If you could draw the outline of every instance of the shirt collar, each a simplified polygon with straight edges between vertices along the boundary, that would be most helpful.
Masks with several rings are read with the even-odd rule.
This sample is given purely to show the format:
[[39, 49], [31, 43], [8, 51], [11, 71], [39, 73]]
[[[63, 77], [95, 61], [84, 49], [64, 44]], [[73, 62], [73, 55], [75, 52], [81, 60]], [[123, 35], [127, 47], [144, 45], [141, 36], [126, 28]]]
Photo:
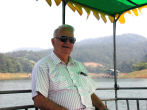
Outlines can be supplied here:
[[[56, 65], [62, 62], [56, 55], [52, 50], [51, 55], [52, 60], [53, 58], [53, 63]], [[74, 64], [75, 62], [75, 61], [70, 55], [68, 64]]]
[[56, 65], [60, 63], [61, 62], [62, 62], [55, 54], [52, 50], [51, 55], [52, 60], [53, 58], [53, 63]]
[[70, 55], [68, 64], [74, 64], [75, 62], [75, 61]]

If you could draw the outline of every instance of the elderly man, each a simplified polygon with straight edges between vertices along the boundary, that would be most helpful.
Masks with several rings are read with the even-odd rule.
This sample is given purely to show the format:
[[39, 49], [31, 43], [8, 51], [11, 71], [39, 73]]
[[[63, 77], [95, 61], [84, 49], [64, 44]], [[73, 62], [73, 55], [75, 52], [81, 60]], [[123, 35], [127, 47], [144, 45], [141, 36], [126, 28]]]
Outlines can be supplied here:
[[88, 73], [82, 63], [79, 62], [73, 59], [70, 55], [72, 51], [74, 44], [76, 40], [74, 36], [74, 30], [72, 26], [68, 25], [60, 25], [54, 32], [54, 36], [51, 40], [54, 49], [51, 53], [51, 54], [43, 58], [39, 61], [37, 63], [34, 68], [32, 72], [32, 95], [35, 106], [41, 109], [46, 110], [95, 110], [95, 107], [99, 109], [100, 110], [107, 110], [105, 106], [104, 105], [94, 93], [95, 89], [95, 87], [92, 80], [88, 77]]

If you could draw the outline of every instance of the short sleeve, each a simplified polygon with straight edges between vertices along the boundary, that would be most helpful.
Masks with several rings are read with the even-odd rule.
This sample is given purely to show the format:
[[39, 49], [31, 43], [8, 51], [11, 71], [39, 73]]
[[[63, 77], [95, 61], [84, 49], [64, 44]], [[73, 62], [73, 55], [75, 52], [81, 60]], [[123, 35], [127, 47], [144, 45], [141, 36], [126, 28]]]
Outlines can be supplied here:
[[36, 92], [40, 92], [43, 96], [48, 97], [49, 85], [49, 77], [48, 73], [49, 69], [48, 71], [45, 67], [42, 66], [36, 65], [35, 66], [32, 72], [32, 97], [34, 97], [39, 94]]

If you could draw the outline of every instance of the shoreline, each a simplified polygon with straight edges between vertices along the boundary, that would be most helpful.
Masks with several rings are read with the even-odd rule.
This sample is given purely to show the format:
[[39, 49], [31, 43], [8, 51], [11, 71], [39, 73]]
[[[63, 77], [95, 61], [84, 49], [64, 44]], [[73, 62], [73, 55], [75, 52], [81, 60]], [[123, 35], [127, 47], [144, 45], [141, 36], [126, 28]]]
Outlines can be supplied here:
[[[131, 72], [132, 73], [121, 73], [116, 77], [119, 79], [131, 79], [135, 78], [142, 79], [147, 79], [147, 69], [144, 70]], [[109, 74], [99, 73], [100, 74], [94, 73], [89, 73], [90, 77], [95, 78], [114, 78], [114, 76], [108, 75]]]
[[23, 79], [31, 79], [31, 73], [0, 73], [0, 80], [10, 80]]

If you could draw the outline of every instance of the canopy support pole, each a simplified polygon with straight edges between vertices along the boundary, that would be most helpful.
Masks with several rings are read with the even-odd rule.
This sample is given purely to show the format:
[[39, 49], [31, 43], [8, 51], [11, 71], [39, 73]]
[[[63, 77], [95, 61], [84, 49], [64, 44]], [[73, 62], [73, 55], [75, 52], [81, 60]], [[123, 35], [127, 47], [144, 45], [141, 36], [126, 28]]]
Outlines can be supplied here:
[[116, 20], [114, 16], [113, 29], [113, 59], [114, 73], [114, 81], [115, 95], [115, 100], [116, 98], [115, 102], [116, 110], [118, 110], [118, 105], [117, 100], [118, 96], [117, 95], [117, 91], [119, 88], [117, 84], [117, 74], [116, 69], [117, 71], [116, 66], [116, 23], [120, 16], [120, 14]]
[[115, 100], [116, 98], [115, 102], [116, 110], [118, 110], [117, 96], [117, 80], [116, 67], [116, 21], [114, 21], [113, 26], [113, 59], [114, 73], [114, 81], [115, 95]]
[[62, 24], [65, 24], [65, 10], [66, 4], [65, 0], [62, 0]]

